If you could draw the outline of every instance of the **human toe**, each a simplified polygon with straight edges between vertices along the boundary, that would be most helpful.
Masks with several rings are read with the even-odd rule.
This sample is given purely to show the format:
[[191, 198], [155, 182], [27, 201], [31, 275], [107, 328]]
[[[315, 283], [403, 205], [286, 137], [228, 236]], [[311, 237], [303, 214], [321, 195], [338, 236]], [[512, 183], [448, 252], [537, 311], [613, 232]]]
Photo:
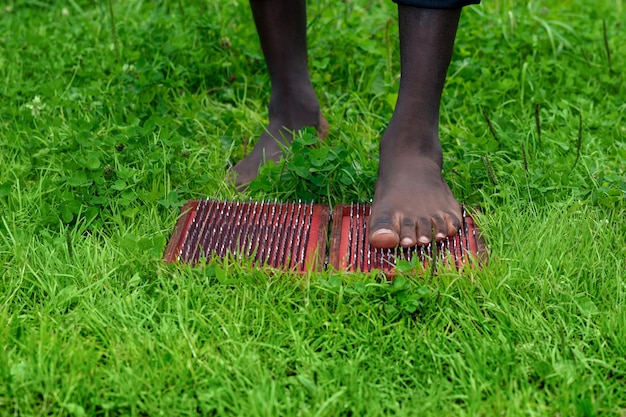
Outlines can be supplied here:
[[417, 224], [418, 236], [417, 242], [421, 245], [428, 245], [432, 240], [432, 223], [426, 218], [423, 217], [418, 220]]
[[406, 218], [402, 220], [400, 232], [400, 245], [403, 247], [410, 247], [416, 245], [417, 241], [416, 229], [416, 225], [414, 221], [410, 218]]
[[395, 248], [400, 242], [400, 238], [392, 221], [389, 216], [371, 217], [369, 227], [370, 231], [369, 236], [369, 241], [372, 246], [379, 248]]
[[447, 237], [452, 237], [456, 235], [461, 227], [462, 221], [460, 216], [452, 213], [447, 213], [444, 217], [446, 225], [447, 233]]
[[448, 226], [445, 220], [440, 216], [433, 216], [431, 220], [431, 226], [434, 231], [435, 235], [435, 240], [440, 241], [444, 240], [448, 235]]

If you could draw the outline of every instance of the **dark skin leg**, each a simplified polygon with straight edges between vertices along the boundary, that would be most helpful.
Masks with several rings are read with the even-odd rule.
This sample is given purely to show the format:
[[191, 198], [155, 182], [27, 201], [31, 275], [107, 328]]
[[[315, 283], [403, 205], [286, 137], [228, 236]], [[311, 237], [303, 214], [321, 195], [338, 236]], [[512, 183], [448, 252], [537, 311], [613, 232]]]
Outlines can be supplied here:
[[257, 176], [259, 167], [269, 160], [278, 161], [283, 155], [282, 149], [292, 141], [293, 131], [309, 126], [316, 127], [321, 137], [325, 136], [328, 129], [327, 123], [320, 114], [320, 107], [310, 79], [307, 64], [306, 25], [306, 0], [249, 0], [269, 74], [271, 83], [271, 93], [269, 105], [269, 124], [258, 140], [252, 152], [232, 168], [237, 189], [242, 189]]
[[[391, 121], [381, 140], [379, 174], [369, 226], [371, 245], [378, 247], [413, 246], [455, 235], [461, 222], [460, 207], [442, 176], [442, 153], [438, 135], [439, 107], [446, 74], [452, 53], [460, 10], [438, 10], [399, 6], [400, 43], [402, 76], [397, 104]], [[288, 144], [292, 131], [307, 126], [317, 126], [322, 137], [328, 127], [319, 112], [319, 104], [311, 83], [307, 67], [306, 34], [306, 6], [304, 0], [251, 0], [250, 2], [272, 84], [269, 111], [270, 122], [251, 154], [233, 168], [239, 189], [257, 176], [259, 166], [269, 159], [278, 160], [282, 155], [282, 146]]]
[[456, 234], [461, 221], [460, 207], [442, 176], [442, 152], [438, 134], [439, 108], [446, 74], [450, 61], [461, 9], [451, 10], [425, 9], [399, 5], [399, 22], [402, 77], [396, 107], [392, 118], [381, 140], [379, 173], [369, 225], [369, 241], [374, 246], [384, 248], [394, 247], [398, 245], [408, 247], [416, 244], [425, 245], [435, 239], [439, 241]]

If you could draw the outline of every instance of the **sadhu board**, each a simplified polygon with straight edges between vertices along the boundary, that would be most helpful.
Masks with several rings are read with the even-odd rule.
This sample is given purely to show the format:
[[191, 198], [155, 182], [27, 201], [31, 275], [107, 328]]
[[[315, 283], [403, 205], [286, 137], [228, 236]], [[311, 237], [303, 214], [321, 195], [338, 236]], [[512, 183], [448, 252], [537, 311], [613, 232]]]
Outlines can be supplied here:
[[250, 202], [232, 202], [207, 199], [189, 202], [183, 207], [164, 254], [164, 261], [197, 264], [214, 257], [231, 257], [249, 262], [253, 265], [266, 266], [298, 272], [319, 271], [331, 268], [342, 271], [367, 272], [379, 270], [393, 276], [400, 261], [427, 268], [434, 262], [453, 266], [459, 269], [467, 265], [483, 265], [487, 258], [487, 251], [473, 218], [463, 209], [463, 223], [454, 237], [424, 246], [417, 245], [409, 248], [380, 249], [369, 246], [367, 225], [371, 209], [369, 204], [336, 205], [332, 210], [329, 206], [309, 203]]

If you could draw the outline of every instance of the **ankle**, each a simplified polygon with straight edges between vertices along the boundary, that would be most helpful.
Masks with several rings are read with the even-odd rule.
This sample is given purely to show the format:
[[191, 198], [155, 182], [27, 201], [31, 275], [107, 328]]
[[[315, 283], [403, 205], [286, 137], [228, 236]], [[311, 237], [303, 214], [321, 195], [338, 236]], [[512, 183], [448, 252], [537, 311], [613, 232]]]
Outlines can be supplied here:
[[428, 158], [441, 164], [442, 160], [442, 149], [438, 132], [438, 126], [430, 123], [420, 123], [415, 120], [401, 122], [393, 118], [382, 137], [380, 144], [381, 156], [386, 155], [398, 156], [403, 155], [413, 158]]
[[317, 126], [320, 118], [320, 107], [319, 102], [312, 87], [292, 89], [287, 92], [283, 90], [279, 92], [273, 91], [268, 105], [270, 124], [277, 124], [282, 127], [290, 129], [298, 129], [308, 126]]

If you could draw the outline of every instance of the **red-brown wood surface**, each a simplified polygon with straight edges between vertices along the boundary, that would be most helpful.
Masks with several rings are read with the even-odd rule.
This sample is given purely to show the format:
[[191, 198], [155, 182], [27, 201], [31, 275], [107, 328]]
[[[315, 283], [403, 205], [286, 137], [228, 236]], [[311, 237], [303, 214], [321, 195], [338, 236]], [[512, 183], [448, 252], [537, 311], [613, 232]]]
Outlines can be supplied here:
[[188, 232], [190, 225], [193, 220], [198, 205], [198, 201], [190, 201], [181, 208], [181, 213], [164, 253], [164, 261], [169, 263], [177, 261], [180, 251]]
[[185, 262], [195, 264], [204, 259], [232, 256], [237, 259], [249, 259], [253, 264], [268, 266], [301, 272], [323, 269], [326, 252], [326, 243], [330, 214], [328, 206], [300, 203], [230, 202], [209, 200], [188, 202], [183, 208], [183, 213], [179, 219], [165, 251], [164, 258], [165, 262]]
[[379, 249], [369, 246], [367, 225], [371, 209], [369, 204], [336, 205], [333, 210], [328, 255], [326, 245], [331, 217], [329, 207], [324, 205], [293, 203], [235, 202], [204, 200], [189, 202], [184, 206], [164, 254], [165, 262], [185, 262], [194, 264], [208, 258], [232, 256], [238, 259], [250, 259], [253, 265], [263, 265], [300, 272], [324, 270], [327, 254], [329, 265], [336, 270], [368, 272], [375, 270], [381, 270], [391, 276], [396, 273], [398, 262], [428, 268], [434, 260], [460, 269], [466, 265], [485, 263], [487, 251], [473, 219], [465, 212], [463, 224], [455, 236], [433, 244], [408, 248]]
[[486, 262], [487, 252], [474, 221], [469, 214], [464, 213], [463, 225], [455, 236], [434, 244], [404, 248], [381, 249], [370, 247], [367, 238], [368, 233], [367, 224], [371, 209], [369, 205], [358, 204], [334, 206], [333, 214], [331, 236], [332, 251], [329, 255], [329, 264], [337, 270], [368, 272], [374, 270], [381, 270], [390, 275], [395, 274], [398, 261], [404, 261], [414, 265], [420, 264], [423, 268], [429, 268], [432, 258], [446, 265], [453, 265], [458, 269], [477, 261], [477, 264]]

